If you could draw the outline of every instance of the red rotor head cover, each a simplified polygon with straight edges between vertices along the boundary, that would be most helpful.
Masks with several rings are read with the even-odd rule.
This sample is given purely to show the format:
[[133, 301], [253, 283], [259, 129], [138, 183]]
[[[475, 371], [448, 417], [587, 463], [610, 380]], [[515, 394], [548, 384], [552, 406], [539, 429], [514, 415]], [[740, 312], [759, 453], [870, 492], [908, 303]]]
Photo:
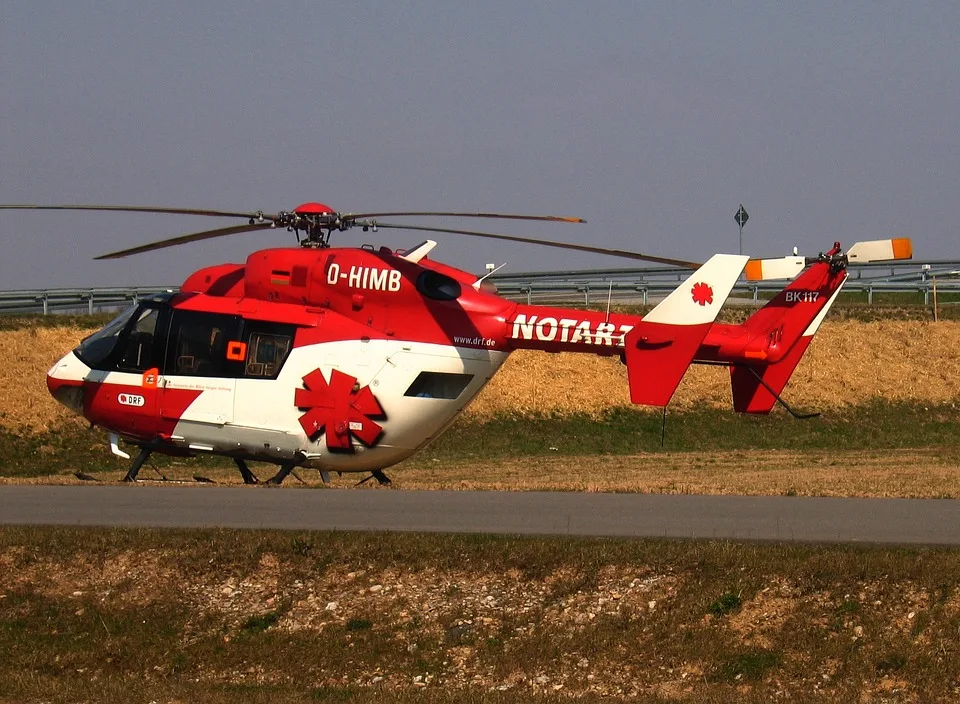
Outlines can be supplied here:
[[294, 210], [295, 213], [302, 214], [318, 215], [323, 214], [333, 214], [337, 212], [334, 209], [324, 204], [315, 202], [308, 202], [297, 206]]

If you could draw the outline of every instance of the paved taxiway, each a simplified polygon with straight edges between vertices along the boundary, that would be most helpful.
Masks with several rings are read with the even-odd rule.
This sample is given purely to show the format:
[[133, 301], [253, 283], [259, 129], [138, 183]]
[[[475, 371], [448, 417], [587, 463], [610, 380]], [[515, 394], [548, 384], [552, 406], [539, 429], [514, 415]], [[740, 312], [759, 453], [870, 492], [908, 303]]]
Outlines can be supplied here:
[[739, 540], [960, 545], [960, 501], [929, 499], [868, 499], [662, 495], [546, 492], [477, 492], [272, 488], [257, 487], [89, 486], [0, 485], [0, 524], [25, 525], [207, 527], [359, 531], [401, 531], [735, 539]]

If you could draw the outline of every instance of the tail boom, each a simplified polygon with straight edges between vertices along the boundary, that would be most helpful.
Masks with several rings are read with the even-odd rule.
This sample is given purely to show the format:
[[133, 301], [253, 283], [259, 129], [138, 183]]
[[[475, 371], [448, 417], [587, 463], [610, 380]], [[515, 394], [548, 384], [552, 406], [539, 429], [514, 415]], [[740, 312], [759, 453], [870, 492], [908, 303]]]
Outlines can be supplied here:
[[552, 352], [568, 351], [604, 355], [621, 355], [626, 365], [632, 402], [640, 404], [666, 406], [712, 326], [720, 309], [730, 293], [748, 258], [744, 256], [718, 254], [711, 258], [644, 317], [517, 304], [505, 318], [507, 344], [514, 349], [535, 349]]

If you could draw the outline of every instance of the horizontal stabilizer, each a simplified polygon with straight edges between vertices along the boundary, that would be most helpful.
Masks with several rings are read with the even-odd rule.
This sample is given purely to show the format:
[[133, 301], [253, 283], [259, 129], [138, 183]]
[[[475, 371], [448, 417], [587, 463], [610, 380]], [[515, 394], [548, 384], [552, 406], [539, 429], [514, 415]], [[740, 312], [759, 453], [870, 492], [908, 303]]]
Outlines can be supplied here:
[[632, 403], [666, 407], [739, 276], [747, 260], [746, 256], [717, 254], [711, 258], [640, 321], [625, 337], [625, 357]]
[[847, 252], [848, 260], [852, 263], [863, 263], [879, 261], [907, 260], [912, 258], [912, 241], [908, 238], [895, 238], [871, 241], [858, 242], [851, 246]]

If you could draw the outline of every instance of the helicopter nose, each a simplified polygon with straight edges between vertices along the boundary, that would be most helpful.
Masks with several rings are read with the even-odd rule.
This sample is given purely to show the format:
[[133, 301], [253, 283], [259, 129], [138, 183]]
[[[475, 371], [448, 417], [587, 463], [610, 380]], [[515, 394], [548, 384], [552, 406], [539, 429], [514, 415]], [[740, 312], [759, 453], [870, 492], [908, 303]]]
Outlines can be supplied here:
[[84, 390], [83, 382], [89, 368], [84, 364], [71, 352], [55, 364], [47, 373], [47, 387], [54, 399], [72, 411], [82, 415]]

